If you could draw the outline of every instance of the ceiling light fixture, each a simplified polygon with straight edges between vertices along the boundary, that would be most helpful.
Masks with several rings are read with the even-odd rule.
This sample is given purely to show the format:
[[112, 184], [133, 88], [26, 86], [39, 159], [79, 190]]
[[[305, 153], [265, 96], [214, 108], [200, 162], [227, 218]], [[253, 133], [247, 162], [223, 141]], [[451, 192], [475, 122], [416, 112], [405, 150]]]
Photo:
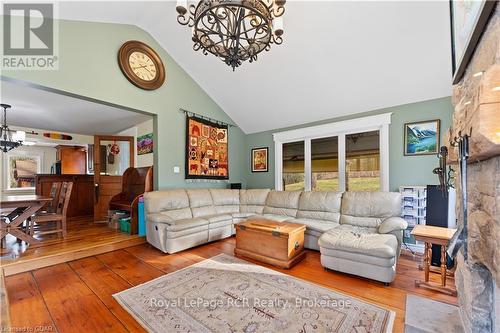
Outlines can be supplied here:
[[492, 91], [500, 91], [500, 86], [495, 86], [497, 87], [492, 88]]
[[7, 125], [6, 114], [7, 109], [11, 108], [11, 105], [5, 104], [0, 104], [0, 107], [3, 108], [3, 120], [2, 124], [0, 128], [0, 149], [5, 153], [13, 149], [23, 145], [26, 136], [24, 131], [11, 131]]
[[178, 23], [192, 27], [192, 39], [194, 43], [193, 49], [196, 51], [201, 50], [204, 55], [212, 54], [222, 59], [228, 66], [232, 67], [233, 71], [245, 61], [253, 62], [257, 60], [257, 55], [264, 50], [269, 51], [272, 44], [280, 45], [283, 41], [282, 36], [284, 32], [282, 17], [285, 11], [284, 6], [287, 0], [202, 0], [188, 6], [188, 0], [178, 0], [176, 8], [178, 14], [177, 19]]
[[479, 77], [483, 75], [484, 73], [484, 71], [479, 71], [481, 72], [478, 72], [474, 74], [473, 73], [473, 77]]

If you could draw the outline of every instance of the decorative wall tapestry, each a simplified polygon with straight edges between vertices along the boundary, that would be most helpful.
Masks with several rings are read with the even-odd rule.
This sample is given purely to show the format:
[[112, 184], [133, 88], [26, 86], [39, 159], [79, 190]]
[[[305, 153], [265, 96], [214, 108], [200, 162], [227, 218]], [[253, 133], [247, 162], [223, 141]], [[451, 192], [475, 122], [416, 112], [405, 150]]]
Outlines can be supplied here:
[[228, 126], [220, 124], [196, 117], [186, 116], [187, 126], [186, 131], [187, 135], [186, 148], [186, 179], [218, 179], [225, 180], [229, 179], [228, 152]]
[[137, 137], [137, 151], [138, 155], [148, 154], [149, 153], [153, 153], [153, 133], [143, 135]]

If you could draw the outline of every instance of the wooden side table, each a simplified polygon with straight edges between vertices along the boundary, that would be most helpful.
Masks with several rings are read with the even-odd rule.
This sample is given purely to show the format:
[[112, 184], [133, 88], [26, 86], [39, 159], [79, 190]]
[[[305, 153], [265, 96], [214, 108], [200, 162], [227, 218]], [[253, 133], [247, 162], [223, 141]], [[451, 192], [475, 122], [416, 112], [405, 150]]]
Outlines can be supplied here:
[[[456, 297], [457, 293], [456, 290], [446, 286], [446, 279], [448, 272], [446, 265], [446, 246], [457, 230], [447, 228], [423, 225], [416, 225], [413, 230], [412, 233], [416, 240], [425, 242], [424, 259], [423, 265], [424, 267], [424, 273], [425, 281], [417, 280], [415, 282], [416, 287], [426, 287], [430, 289], [442, 292]], [[440, 285], [429, 280], [429, 273], [432, 272], [431, 267], [432, 244], [441, 245], [441, 268], [439, 273], [441, 274], [441, 283]]]

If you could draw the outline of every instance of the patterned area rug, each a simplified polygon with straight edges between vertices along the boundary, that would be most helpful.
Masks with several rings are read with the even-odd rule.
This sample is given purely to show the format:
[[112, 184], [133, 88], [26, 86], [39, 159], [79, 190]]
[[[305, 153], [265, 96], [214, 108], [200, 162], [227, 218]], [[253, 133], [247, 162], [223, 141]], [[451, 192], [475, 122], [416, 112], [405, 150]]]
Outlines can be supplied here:
[[149, 332], [292, 332], [300, 333], [317, 332], [353, 332], [357, 333], [370, 332], [391, 332], [395, 313], [360, 300], [230, 256], [222, 254], [113, 295], [118, 302]]

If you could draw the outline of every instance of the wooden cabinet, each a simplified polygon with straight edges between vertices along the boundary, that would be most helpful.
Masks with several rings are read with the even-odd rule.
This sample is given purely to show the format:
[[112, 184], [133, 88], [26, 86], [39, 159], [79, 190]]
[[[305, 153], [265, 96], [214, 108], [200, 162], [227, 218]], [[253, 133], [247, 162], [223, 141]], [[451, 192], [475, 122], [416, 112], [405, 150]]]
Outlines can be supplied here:
[[94, 179], [93, 175], [63, 175], [41, 174], [35, 175], [36, 194], [45, 196], [49, 196], [51, 187], [53, 182], [73, 182], [73, 186], [67, 213], [67, 217], [88, 216], [92, 216], [94, 208]]
[[61, 162], [61, 174], [87, 174], [87, 148], [80, 146], [63, 146], [61, 145], [56, 147], [57, 151], [57, 155], [56, 159]]

